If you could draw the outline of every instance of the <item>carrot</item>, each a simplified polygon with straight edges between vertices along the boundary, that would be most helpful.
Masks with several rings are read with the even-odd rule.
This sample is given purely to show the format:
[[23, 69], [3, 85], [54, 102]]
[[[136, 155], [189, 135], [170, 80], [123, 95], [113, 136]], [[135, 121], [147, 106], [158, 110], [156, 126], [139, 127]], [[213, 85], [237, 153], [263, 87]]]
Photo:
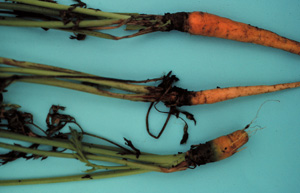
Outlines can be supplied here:
[[[196, 145], [192, 145], [190, 150], [186, 152], [185, 160], [184, 160], [174, 167], [170, 168], [162, 168], [161, 171], [167, 173], [185, 170], [188, 168], [194, 167], [205, 164], [222, 160], [232, 156], [236, 153], [240, 151], [239, 149], [248, 142], [249, 138], [248, 132], [246, 131], [258, 117], [259, 112], [264, 104], [271, 101], [266, 101], [262, 103], [257, 112], [256, 115], [249, 124], [246, 125], [243, 129], [235, 131], [227, 135], [225, 135], [209, 141], [203, 144]], [[276, 100], [272, 102], [281, 102]]]
[[[106, 78], [67, 69], [29, 62], [19, 61], [7, 58], [0, 57], [0, 63], [10, 66], [14, 66], [9, 68], [1, 67], [0, 72], [2, 91], [7, 85], [3, 83], [8, 82], [10, 83], [15, 82], [22, 81], [40, 84], [50, 85], [72, 89], [94, 94], [111, 97], [129, 100], [147, 102], [162, 102], [169, 106], [182, 106], [187, 105], [210, 104], [232, 99], [239, 97], [255, 95], [278, 91], [286, 89], [300, 87], [300, 82], [285, 83], [273, 85], [247, 86], [221, 88], [199, 91], [190, 91], [172, 85], [180, 79], [170, 73], [162, 77], [154, 79], [149, 79], [145, 81], [124, 80], [112, 78]], [[106, 86], [117, 89], [117, 90], [112, 92], [93, 87], [98, 85], [99, 86]], [[157, 86], [151, 86], [135, 83], [147, 83], [152, 81], [163, 81]], [[120, 93], [118, 90], [123, 90], [131, 93], [128, 94]], [[77, 81], [75, 85], [75, 80]]]
[[[211, 14], [202, 12], [180, 12], [171, 14], [167, 13], [163, 15], [156, 15], [132, 13], [124, 13], [120, 14], [100, 11], [95, 9], [86, 8], [80, 4], [74, 4], [70, 6], [62, 5], [57, 3], [36, 1], [20, 0], [15, 0], [19, 3], [0, 3], [0, 8], [11, 12], [8, 12], [16, 17], [13, 20], [5, 14], [1, 15], [0, 25], [6, 26], [27, 27], [40, 27], [50, 29], [62, 30], [75, 33], [77, 35], [69, 37], [72, 39], [83, 40], [86, 35], [115, 40], [119, 40], [125, 38], [129, 38], [158, 31], [167, 31], [176, 30], [186, 32], [197, 35], [209, 36], [257, 44], [284, 50], [295, 54], [300, 55], [300, 42], [285, 38], [270, 31], [266, 30], [243, 23], [234, 21], [226, 18]], [[98, 30], [108, 30], [121, 27], [125, 25], [127, 30], [138, 30], [134, 34], [117, 37], [113, 35], [97, 31]], [[72, 23], [71, 21], [77, 21]]]
[[189, 105], [210, 104], [215, 103], [236, 98], [240, 97], [249, 96], [268, 93], [293, 88], [300, 87], [300, 82], [295, 82], [291, 83], [287, 83], [272, 85], [247, 86], [221, 88], [199, 91], [197, 92], [184, 90], [176, 87], [169, 94], [165, 96], [166, 98], [165, 104], [168, 106], [178, 106]]
[[296, 41], [288, 39], [270, 31], [266, 30], [243, 23], [234, 21], [226, 18], [211, 14], [202, 12], [193, 12], [188, 14], [188, 17], [184, 29], [191, 34], [198, 35], [209, 36], [227, 39], [234, 40], [242, 42], [252, 43], [284, 50], [292, 53], [300, 55], [300, 43]]
[[[228, 39], [243, 42], [252, 43], [284, 50], [295, 54], [300, 55], [300, 42], [295, 41], [281, 36], [277, 34], [267, 30], [263, 29], [247, 24], [231, 20], [230, 19], [207, 13], [201, 12], [179, 12], [177, 13], [167, 13], [162, 16], [157, 15], [155, 19], [159, 24], [155, 23], [155, 25], [149, 25], [149, 20], [154, 18], [147, 15], [137, 17], [138, 19], [132, 18], [127, 24], [127, 26], [134, 26], [138, 25], [146, 27], [141, 29], [138, 33], [129, 36], [125, 36], [117, 39], [132, 37], [149, 33], [156, 31], [168, 31], [175, 30], [189, 33], [194, 35], [198, 35], [214, 37]], [[145, 20], [142, 21], [138, 20], [141, 17]]]
[[248, 127], [242, 130], [238, 130], [230, 134], [216, 138], [216, 139], [209, 141], [203, 144], [192, 146], [190, 150], [186, 152], [186, 159], [173, 168], [162, 168], [162, 172], [168, 173], [173, 172], [184, 170], [191, 167], [195, 167], [201, 165], [222, 160], [231, 156], [237, 152], [239, 148], [248, 142], [249, 137], [247, 132], [244, 130]]
[[[193, 145], [188, 151], [176, 154], [161, 155], [142, 152], [134, 146], [130, 140], [124, 139], [128, 147], [125, 147], [106, 138], [85, 132], [73, 116], [61, 113], [66, 107], [53, 105], [50, 109], [46, 119], [47, 125], [47, 129], [43, 129], [34, 123], [32, 114], [23, 112], [18, 110], [15, 105], [6, 105], [2, 104], [0, 107], [0, 118], [4, 120], [8, 123], [0, 125], [0, 138], [25, 142], [31, 144], [29, 147], [22, 145], [6, 143], [3, 139], [0, 143], [0, 147], [11, 151], [4, 154], [0, 154], [0, 166], [13, 162], [21, 158], [25, 158], [27, 160], [41, 158], [44, 160], [48, 157], [58, 157], [78, 160], [93, 168], [86, 171], [94, 173], [86, 173], [74, 176], [56, 177], [36, 179], [30, 179], [0, 180], [0, 186], [7, 185], [18, 185], [78, 181], [113, 177], [143, 173], [152, 171], [168, 173], [185, 170], [189, 168], [194, 168], [201, 165], [222, 160], [231, 156], [238, 152], [240, 147], [247, 143], [249, 137], [246, 131], [257, 116], [245, 128], [209, 141], [203, 144]], [[105, 141], [117, 147], [106, 146], [97, 144], [92, 144], [87, 141], [82, 142], [84, 136], [94, 137], [96, 139]], [[70, 132], [62, 132], [68, 123], [75, 123], [80, 129], [78, 132], [70, 127]], [[91, 162], [99, 161], [117, 164], [117, 166], [106, 165], [98, 165]], [[45, 135], [39, 135], [30, 127], [28, 127], [33, 125], [41, 130]], [[42, 144], [44, 146], [52, 147], [52, 151], [47, 151], [39, 148]], [[58, 150], [60, 148], [73, 151], [71, 153], [63, 152]], [[103, 170], [96, 173], [95, 170]]]
[[[193, 115], [185, 111], [180, 111], [177, 107], [190, 105], [209, 104], [215, 103], [239, 97], [255, 95], [278, 91], [286, 89], [300, 87], [300, 82], [286, 83], [274, 85], [246, 86], [223, 88], [219, 88], [195, 92], [173, 86], [174, 83], [179, 80], [176, 76], [169, 73], [163, 77], [141, 81], [125, 80], [97, 76], [67, 69], [29, 62], [22, 62], [7, 58], [0, 57], [0, 63], [13, 67], [0, 67], [0, 100], [1, 94], [11, 83], [22, 81], [32, 83], [56, 86], [80, 91], [103, 96], [135, 101], [146, 102], [150, 103], [146, 116], [146, 129], [150, 136], [158, 139], [164, 131], [172, 114], [178, 118], [181, 112], [187, 119], [192, 120], [196, 123]], [[166, 121], [158, 135], [151, 134], [149, 123], [149, 116], [151, 109], [159, 102], [163, 102], [166, 106], [170, 108]], [[187, 128], [187, 124], [184, 125], [184, 134], [181, 143], [185, 143], [188, 137]], [[163, 81], [157, 86], [151, 86], [146, 84], [155, 81]]]

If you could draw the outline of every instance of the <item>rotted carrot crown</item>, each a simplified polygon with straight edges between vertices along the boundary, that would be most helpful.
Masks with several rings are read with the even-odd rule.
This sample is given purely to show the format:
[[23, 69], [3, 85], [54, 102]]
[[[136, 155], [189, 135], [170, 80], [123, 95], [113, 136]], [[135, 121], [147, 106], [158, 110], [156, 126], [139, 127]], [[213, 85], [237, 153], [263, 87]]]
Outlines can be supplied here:
[[201, 144], [196, 146], [192, 146], [191, 151], [190, 149], [187, 153], [187, 162], [190, 162], [192, 166], [193, 165], [201, 165], [212, 162], [215, 162], [229, 157], [236, 153], [238, 149], [248, 142], [249, 137], [248, 136], [247, 132], [243, 130], [238, 130], [228, 135], [227, 135], [219, 137], [213, 140], [209, 141], [204, 144]]
[[242, 146], [248, 142], [249, 138], [248, 133], [244, 130], [238, 130], [230, 134], [216, 138], [216, 139], [206, 142], [207, 143], [192, 146], [190, 150], [186, 154], [186, 159], [182, 162], [176, 166], [171, 168], [161, 168], [162, 172], [168, 173], [173, 172], [184, 170], [191, 167], [195, 167], [201, 165], [222, 160], [231, 156], [237, 152]]
[[[86, 4], [82, 2], [71, 6], [61, 5], [57, 3], [41, 1], [16, 0], [11, 3], [0, 3], [0, 8], [6, 10], [0, 19], [0, 25], [6, 26], [27, 27], [39, 27], [73, 32], [78, 35], [69, 37], [72, 39], [84, 40], [86, 35], [115, 40], [119, 40], [125, 38], [130, 38], [158, 31], [167, 31], [176, 30], [196, 35], [208, 36], [233, 40], [237, 41], [257, 44], [284, 50], [295, 54], [300, 55], [300, 43], [296, 41], [289, 39], [267, 30], [243, 23], [234, 21], [230, 19], [207, 13], [197, 11], [193, 12], [189, 12], [167, 13], [163, 15], [142, 14], [134, 13], [124, 13], [120, 14], [100, 11], [101, 10], [86, 8]], [[125, 30], [132, 30], [137, 31], [133, 34], [118, 37], [108, 33], [103, 33], [99, 31], [113, 29], [121, 27], [126, 26]], [[15, 17], [12, 21], [11, 17], [7, 17], [6, 12]]]

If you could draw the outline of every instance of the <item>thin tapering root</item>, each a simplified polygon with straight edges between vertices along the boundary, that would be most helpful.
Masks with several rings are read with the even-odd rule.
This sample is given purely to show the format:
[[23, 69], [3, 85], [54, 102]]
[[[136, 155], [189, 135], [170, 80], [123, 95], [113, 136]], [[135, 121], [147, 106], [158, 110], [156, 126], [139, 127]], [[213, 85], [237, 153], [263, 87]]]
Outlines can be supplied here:
[[243, 42], [252, 43], [284, 50], [295, 54], [300, 55], [300, 43], [296, 41], [283, 37], [273, 32], [243, 23], [234, 21], [226, 18], [211, 14], [202, 12], [193, 12], [189, 14], [188, 20], [186, 23], [187, 27], [185, 28], [190, 34], [208, 36], [221, 38], [233, 40]]
[[300, 87], [300, 82], [295, 82], [293, 83], [288, 83], [272, 85], [249, 86], [234, 87], [224, 88], [219, 88], [208, 90], [201, 91], [197, 92], [194, 92], [190, 94], [191, 96], [189, 100], [190, 104], [188, 105], [209, 104], [215, 103], [223, 101], [240, 97], [255, 95], [268, 93], [293, 88]]

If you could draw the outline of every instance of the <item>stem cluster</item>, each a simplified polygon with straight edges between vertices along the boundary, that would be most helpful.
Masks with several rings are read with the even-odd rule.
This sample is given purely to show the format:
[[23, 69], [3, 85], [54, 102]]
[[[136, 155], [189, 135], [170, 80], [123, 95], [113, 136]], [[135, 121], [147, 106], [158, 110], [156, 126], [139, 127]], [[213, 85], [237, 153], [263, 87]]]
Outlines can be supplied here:
[[[20, 81], [41, 84], [56, 86], [71, 89], [104, 96], [129, 100], [151, 102], [156, 101], [162, 89], [152, 86], [142, 85], [136, 83], [144, 83], [161, 80], [163, 79], [160, 78], [142, 81], [122, 80], [102, 77], [80, 72], [46, 65], [28, 62], [22, 62], [7, 58], [0, 57], [0, 63], [10, 66], [8, 67], [0, 67], [0, 77], [4, 80], [2, 84], [2, 89], [14, 82]], [[114, 92], [110, 92], [111, 87], [112, 88], [117, 90]], [[121, 92], [126, 91], [127, 93]]]
[[[47, 178], [23, 180], [10, 180], [0, 181], [0, 185], [18, 185], [42, 183], [48, 183], [72, 181], [85, 180], [113, 177], [142, 173], [152, 171], [161, 172], [179, 164], [185, 160], [185, 154], [167, 155], [159, 155], [144, 153], [135, 148], [130, 140], [125, 139], [126, 144], [129, 148], [123, 146], [115, 143], [102, 137], [93, 135], [88, 133], [83, 130], [73, 117], [69, 115], [62, 114], [58, 111], [65, 109], [60, 106], [52, 106], [49, 112], [46, 120], [47, 124], [47, 130], [43, 130], [35, 125], [31, 114], [19, 111], [16, 106], [1, 104], [1, 112], [0, 119], [5, 121], [9, 124], [2, 124], [0, 130], [0, 138], [9, 139], [20, 142], [28, 142], [32, 145], [28, 146], [0, 142], [0, 147], [11, 150], [10, 152], [0, 155], [2, 165], [13, 161], [20, 158], [30, 159], [32, 158], [36, 159], [39, 158], [45, 159], [48, 157], [56, 157], [72, 159], [76, 159], [86, 164], [90, 169], [84, 174], [80, 175], [54, 178]], [[107, 146], [88, 143], [84, 141], [84, 136], [95, 137], [98, 139], [106, 141], [116, 146], [116, 147]], [[80, 131], [70, 128], [70, 132], [64, 133], [61, 131], [66, 125], [71, 123], [76, 124]], [[97, 161], [109, 162], [115, 164], [114, 166], [98, 164]], [[40, 147], [41, 145], [50, 147], [50, 151]], [[34, 131], [34, 127], [41, 129], [38, 132]], [[42, 131], [43, 134], [38, 134]], [[102, 171], [94, 173], [99, 170]]]
[[[4, 26], [27, 27], [39, 27], [46, 30], [51, 29], [73, 32], [76, 36], [70, 36], [71, 39], [84, 40], [86, 35], [109, 39], [118, 40], [124, 38], [128, 38], [161, 30], [165, 30], [170, 23], [169, 21], [163, 21], [163, 16], [149, 15], [143, 15], [132, 13], [116, 13], [106, 12], [96, 9], [87, 8], [86, 4], [80, 1], [76, 4], [73, 4], [69, 6], [50, 1], [24, 0], [16, 0], [11, 3], [0, 3], [0, 25]], [[106, 33], [101, 32], [98, 30], [106, 30], [118, 28], [124, 25], [127, 26], [126, 30], [139, 30], [139, 31], [131, 35], [119, 37]]]

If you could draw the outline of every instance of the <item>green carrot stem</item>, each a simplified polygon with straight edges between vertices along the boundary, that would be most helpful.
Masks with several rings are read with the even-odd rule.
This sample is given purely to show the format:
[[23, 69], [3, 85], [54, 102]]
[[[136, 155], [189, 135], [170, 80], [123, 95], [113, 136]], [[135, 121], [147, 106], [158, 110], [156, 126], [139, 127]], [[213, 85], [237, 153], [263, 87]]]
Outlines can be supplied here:
[[141, 154], [137, 159], [136, 155], [129, 154], [127, 155], [116, 155], [116, 152], [110, 152], [107, 150], [105, 150], [105, 152], [101, 149], [91, 146], [84, 146], [83, 148], [85, 152], [87, 152], [97, 154], [103, 154], [107, 155], [116, 156], [128, 159], [129, 160], [133, 160], [146, 162], [156, 164], [164, 164], [164, 166], [171, 167], [172, 165], [176, 165], [180, 163], [185, 160], [185, 154], [181, 154], [165, 155], [145, 154], [147, 155]]
[[60, 140], [56, 140], [52, 139], [53, 140], [48, 139], [45, 137], [32, 137], [16, 133], [2, 129], [0, 129], [0, 137], [10, 139], [22, 141], [39, 144], [52, 146], [55, 147], [59, 147], [73, 150], [71, 143]]
[[[59, 72], [47, 70], [34, 69], [28, 68], [24, 68], [6, 67], [0, 67], [0, 72], [8, 72], [13, 73], [28, 74], [32, 75], [49, 76], [65, 76], [69, 75], [78, 76], [84, 76], [81, 74], [69, 73], [63, 72]], [[75, 77], [74, 79], [76, 79]], [[88, 79], [87, 77], [86, 79]], [[98, 84], [100, 84], [99, 82]]]
[[47, 65], [43, 64], [36, 63], [24, 61], [18, 61], [13, 59], [2, 57], [0, 57], [0, 63], [2, 64], [6, 64], [6, 65], [18, 67], [25, 68], [35, 69], [46, 70], [58, 72], [63, 72], [73, 74], [86, 74], [78, 71], [77, 71], [66, 69], [58, 67], [52, 66]]
[[58, 16], [60, 15], [59, 11], [55, 10], [53, 10], [46, 8], [38, 7], [30, 5], [21, 4], [11, 3], [2, 3], [1, 1], [0, 5], [0, 9], [6, 9], [11, 10], [22, 11], [26, 12], [42, 14], [47, 15]]
[[34, 21], [22, 19], [14, 20], [5, 20], [5, 17], [4, 19], [0, 19], [0, 25], [6, 26], [23, 27], [32, 27], [51, 28], [67, 28], [78, 27], [82, 28], [95, 27], [111, 25], [120, 23], [123, 20], [115, 19], [95, 20], [89, 20], [81, 21], [77, 24], [70, 22], [66, 24], [65, 24], [61, 21]]
[[147, 94], [150, 93], [150, 89], [154, 87], [139, 85], [124, 83], [120, 81], [91, 75], [87, 74], [79, 73], [80, 74], [70, 73], [59, 72], [46, 70], [23, 68], [0, 67], [0, 72], [3, 72], [18, 73], [35, 75], [46, 76], [53, 76], [59, 78], [64, 77], [65, 75], [65, 79], [69, 79], [83, 82], [87, 82], [110, 87], [117, 89], [128, 91], [136, 93], [143, 93]]
[[0, 143], [0, 147], [2, 148], [9, 149], [15, 151], [27, 153], [43, 156], [48, 157], [48, 156], [64, 158], [74, 158], [74, 156], [73, 155], [69, 153], [53, 152], [49, 151], [45, 151], [29, 148], [24, 147], [17, 145], [13, 145], [1, 142]]
[[75, 13], [77, 13], [94, 16], [101, 17], [103, 17], [115, 19], [128, 19], [132, 16], [121, 14], [112, 13], [108, 12], [104, 12], [99, 10], [83, 8], [77, 7], [75, 8], [71, 6], [63, 5], [60, 4], [47, 2], [35, 0], [10, 0], [16, 2], [23, 3], [28, 5], [32, 5], [41, 7], [59, 10], [70, 10]]
[[0, 186], [6, 186], [21, 185], [40, 184], [53, 183], [66, 182], [79, 181], [92, 180], [109, 178], [125, 176], [139, 174], [149, 172], [149, 170], [134, 169], [132, 170], [117, 170], [113, 171], [101, 172], [86, 174], [77, 175], [60, 177], [48, 178], [25, 179], [19, 180], [0, 180]]
[[[114, 93], [107, 91], [101, 90], [97, 88], [91, 86], [75, 83], [70, 82], [61, 80], [58, 80], [54, 78], [25, 77], [24, 76], [14, 81], [20, 81], [24, 82], [40, 84], [53, 86], [71, 89], [97, 95], [109, 97], [134, 101], [152, 102], [156, 100], [155, 97], [149, 95], [141, 94], [128, 94]], [[4, 73], [0, 73], [0, 77], [3, 78], [12, 78], [13, 76]]]
[[[94, 155], [87, 154], [86, 157], [89, 160], [93, 160], [100, 161], [109, 162], [122, 165], [127, 166], [130, 168], [139, 169], [143, 169], [160, 172], [161, 171], [161, 167], [150, 164], [134, 162], [122, 159], [114, 158], [106, 156]], [[77, 158], [75, 154], [73, 153], [67, 153], [55, 152], [40, 150], [13, 145], [8, 144], [0, 142], [0, 147], [3, 148], [10, 149], [15, 151], [33, 154], [43, 156], [48, 156], [64, 158], [71, 158], [75, 159]], [[103, 166], [102, 169], [106, 169], [106, 170], [110, 169], [110, 166]], [[116, 167], [120, 170], [122, 168]], [[115, 169], [115, 166], [113, 166], [113, 169]], [[100, 165], [99, 168], [101, 168]], [[127, 169], [129, 168], [124, 168]]]
[[58, 29], [60, 30], [76, 33], [80, 34], [84, 34], [85, 35], [97, 37], [107, 39], [114, 40], [118, 40], [118, 38], [117, 37], [110, 34], [105, 33], [96, 31], [89, 30], [79, 29], [74, 29], [70, 30], [68, 29]]
[[[12, 145], [0, 142], [0, 147], [2, 148], [9, 149], [15, 151], [20, 152], [37, 155], [47, 157], [52, 157], [67, 158], [71, 158], [75, 159], [77, 157], [72, 153], [65, 153], [59, 152], [47, 151], [29, 148], [24, 147], [20, 146]], [[112, 162], [116, 163], [119, 160], [102, 156], [88, 155], [86, 157], [91, 160], [102, 161]], [[97, 168], [102, 169], [108, 170], [125, 169], [132, 169], [131, 167], [125, 166], [100, 166]]]
[[[182, 162], [185, 158], [185, 154], [163, 155], [148, 154], [144, 155], [143, 153], [137, 158], [136, 159], [136, 155], [125, 154], [125, 155], [120, 154], [121, 151], [122, 153], [122, 149], [111, 150], [105, 148], [107, 147], [103, 146], [98, 146], [93, 144], [83, 143], [83, 144], [82, 148], [84, 152], [94, 154], [98, 154], [102, 155], [128, 159], [137, 161], [153, 163], [158, 164], [169, 164], [169, 166], [173, 165], [177, 165], [177, 164]], [[75, 150], [71, 143], [68, 141], [64, 140], [60, 140], [50, 139], [43, 137], [39, 138], [35, 137], [31, 137], [11, 132], [1, 129], [0, 130], [0, 137], [10, 139], [23, 141], [33, 143], [63, 148], [73, 150]]]
[[[55, 75], [48, 71], [52, 71], [58, 73], [65, 73], [84, 76], [89, 76], [91, 77], [89, 81], [92, 83], [100, 84], [108, 86], [119, 89], [133, 92], [138, 93], [150, 93], [149, 89], [153, 89], [156, 87], [137, 85], [125, 83], [127, 82], [122, 80], [102, 77], [97, 76], [86, 73], [81, 72], [67, 69], [58, 67], [41, 64], [31, 62], [19, 61], [7, 58], [1, 57], [0, 58], [0, 63], [5, 64], [11, 66], [19, 67], [28, 69], [45, 70], [49, 73], [51, 73], [49, 75]], [[42, 74], [35, 74], [38, 75], [47, 75], [46, 73]]]

